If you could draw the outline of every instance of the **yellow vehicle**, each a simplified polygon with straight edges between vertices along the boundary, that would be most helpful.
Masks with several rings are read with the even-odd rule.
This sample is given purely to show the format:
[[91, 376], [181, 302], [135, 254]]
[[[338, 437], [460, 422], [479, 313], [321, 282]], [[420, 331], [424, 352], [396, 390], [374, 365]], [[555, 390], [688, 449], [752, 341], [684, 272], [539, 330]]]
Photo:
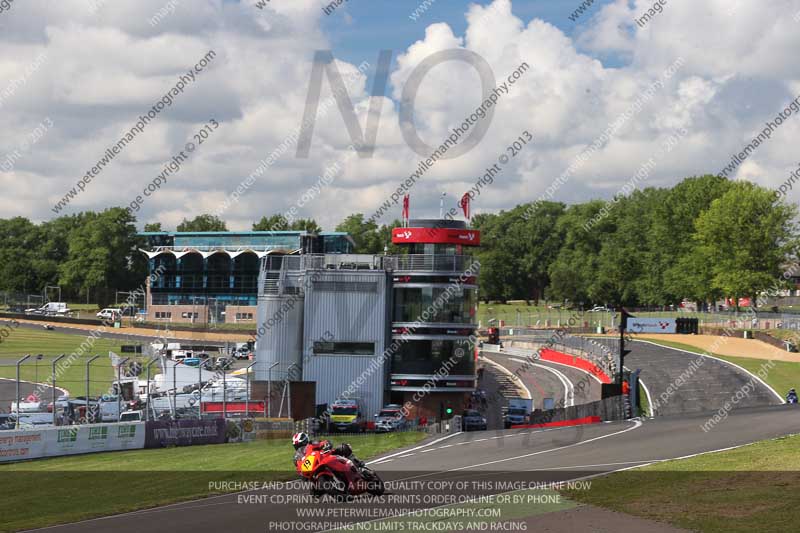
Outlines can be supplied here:
[[363, 432], [365, 428], [366, 424], [362, 408], [358, 401], [354, 399], [338, 400], [331, 405], [330, 412], [330, 429], [342, 432]]

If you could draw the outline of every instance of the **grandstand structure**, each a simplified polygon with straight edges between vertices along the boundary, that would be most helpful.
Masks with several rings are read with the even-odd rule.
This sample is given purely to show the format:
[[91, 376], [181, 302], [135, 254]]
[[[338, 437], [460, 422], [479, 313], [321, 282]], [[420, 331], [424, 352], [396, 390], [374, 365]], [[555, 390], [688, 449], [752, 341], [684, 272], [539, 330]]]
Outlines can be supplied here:
[[154, 281], [147, 282], [145, 319], [149, 321], [211, 324], [222, 323], [255, 323], [257, 304], [258, 282], [261, 260], [270, 254], [289, 255], [304, 253], [346, 254], [352, 252], [353, 239], [345, 232], [321, 232], [317, 234], [301, 231], [246, 231], [238, 232], [140, 232], [147, 245], [139, 250], [148, 257], [149, 274], [153, 274]]

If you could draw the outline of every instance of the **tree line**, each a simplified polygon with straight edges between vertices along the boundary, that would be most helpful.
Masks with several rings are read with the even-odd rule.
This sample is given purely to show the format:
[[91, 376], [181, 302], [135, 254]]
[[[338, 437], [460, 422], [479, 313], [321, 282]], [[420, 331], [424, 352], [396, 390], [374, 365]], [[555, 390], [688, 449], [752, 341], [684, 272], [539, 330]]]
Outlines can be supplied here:
[[746, 181], [733, 182], [717, 176], [706, 175], [685, 179], [672, 188], [648, 188], [608, 201], [591, 201], [567, 205], [557, 202], [521, 205], [509, 211], [475, 216], [473, 223], [481, 232], [481, 298], [497, 300], [522, 299], [568, 301], [575, 305], [620, 304], [632, 306], [657, 306], [680, 303], [684, 298], [697, 302], [713, 302], [723, 297], [754, 297], [779, 281], [784, 288], [789, 286], [783, 274], [797, 258], [798, 235], [795, 220], [797, 207], [784, 202], [774, 192]]
[[[754, 297], [779, 282], [789, 287], [782, 274], [798, 258], [797, 209], [769, 190], [746, 181], [733, 182], [714, 175], [687, 178], [672, 188], [646, 188], [608, 201], [594, 200], [581, 203], [542, 202], [522, 204], [510, 210], [474, 216], [471, 225], [481, 231], [481, 247], [474, 252], [481, 263], [480, 297], [485, 300], [542, 299], [571, 302], [576, 305], [615, 304], [650, 306], [676, 304], [686, 298], [699, 302], [712, 302], [722, 297]], [[102, 305], [113, 300], [113, 291], [137, 288], [147, 274], [146, 258], [138, 250], [147, 244], [136, 228], [136, 218], [125, 208], [113, 207], [100, 212], [82, 212], [36, 224], [23, 217], [0, 219], [0, 290], [40, 295], [46, 285], [60, 285], [63, 300], [90, 299]], [[401, 250], [391, 244], [391, 232], [401, 221], [380, 225], [361, 214], [349, 215], [333, 229], [351, 234], [357, 253], [397, 253]], [[253, 231], [300, 230], [316, 232], [323, 230], [314, 219], [288, 220], [281, 215], [264, 216], [252, 224]], [[192, 219], [183, 219], [176, 231], [228, 231], [225, 222], [214, 215], [202, 214]], [[143, 231], [163, 231], [161, 222], [146, 223]]]

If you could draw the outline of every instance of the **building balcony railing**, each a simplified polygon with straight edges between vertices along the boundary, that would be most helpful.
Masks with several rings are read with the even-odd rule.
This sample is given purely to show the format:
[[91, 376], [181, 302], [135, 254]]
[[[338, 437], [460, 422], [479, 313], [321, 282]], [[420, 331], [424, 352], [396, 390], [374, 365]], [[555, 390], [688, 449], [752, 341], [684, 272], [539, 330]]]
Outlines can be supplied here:
[[404, 255], [386, 256], [386, 261], [392, 270], [399, 271], [451, 272], [463, 272], [470, 270], [477, 276], [479, 263], [472, 256], [464, 255], [443, 255], [421, 254], [410, 254]]
[[342, 254], [304, 254], [302, 255], [269, 255], [264, 258], [262, 264], [262, 271], [301, 271], [315, 269], [350, 270], [377, 270], [400, 271], [446, 272], [464, 272], [469, 270], [478, 275], [478, 263], [472, 256], [460, 255], [411, 254], [403, 255]]

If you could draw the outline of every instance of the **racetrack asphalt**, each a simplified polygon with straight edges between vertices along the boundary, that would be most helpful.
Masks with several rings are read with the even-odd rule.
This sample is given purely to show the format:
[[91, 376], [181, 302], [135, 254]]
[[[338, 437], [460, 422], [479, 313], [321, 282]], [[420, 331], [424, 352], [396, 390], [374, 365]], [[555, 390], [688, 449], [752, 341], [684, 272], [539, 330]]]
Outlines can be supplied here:
[[[800, 407], [783, 405], [739, 409], [730, 412], [727, 417], [707, 432], [702, 429], [709, 416], [708, 412], [683, 416], [598, 424], [580, 427], [539, 430], [505, 430], [454, 434], [411, 449], [393, 453], [371, 461], [370, 465], [386, 480], [388, 491], [403, 495], [410, 483], [509, 480], [565, 481], [581, 479], [661, 461], [715, 451], [800, 432]], [[302, 509], [310, 508], [308, 503], [273, 503], [271, 496], [304, 495], [306, 490], [298, 488], [287, 490], [261, 490], [215, 497], [45, 529], [59, 533], [96, 532], [132, 533], [141, 531], [178, 533], [261, 532], [280, 530], [292, 531], [291, 524], [309, 524], [311, 519], [299, 518]], [[347, 509], [361, 506], [358, 500], [348, 503], [321, 503], [312, 505], [322, 509]], [[329, 530], [330, 521], [317, 521], [304, 531]], [[370, 521], [362, 518], [336, 518], [338, 524]], [[390, 505], [379, 498], [368, 503], [372, 508]], [[420, 488], [421, 493], [442, 493], [443, 488]], [[437, 505], [422, 504], [414, 507], [433, 508]]]
[[557, 406], [564, 406], [575, 405], [592, 402], [601, 399], [601, 382], [588, 372], [567, 366], [540, 360], [530, 363], [520, 356], [503, 353], [496, 353], [483, 351], [482, 357], [489, 359], [501, 365], [513, 374], [517, 375], [528, 390], [534, 401], [534, 409], [543, 409], [544, 398], [551, 398]]

